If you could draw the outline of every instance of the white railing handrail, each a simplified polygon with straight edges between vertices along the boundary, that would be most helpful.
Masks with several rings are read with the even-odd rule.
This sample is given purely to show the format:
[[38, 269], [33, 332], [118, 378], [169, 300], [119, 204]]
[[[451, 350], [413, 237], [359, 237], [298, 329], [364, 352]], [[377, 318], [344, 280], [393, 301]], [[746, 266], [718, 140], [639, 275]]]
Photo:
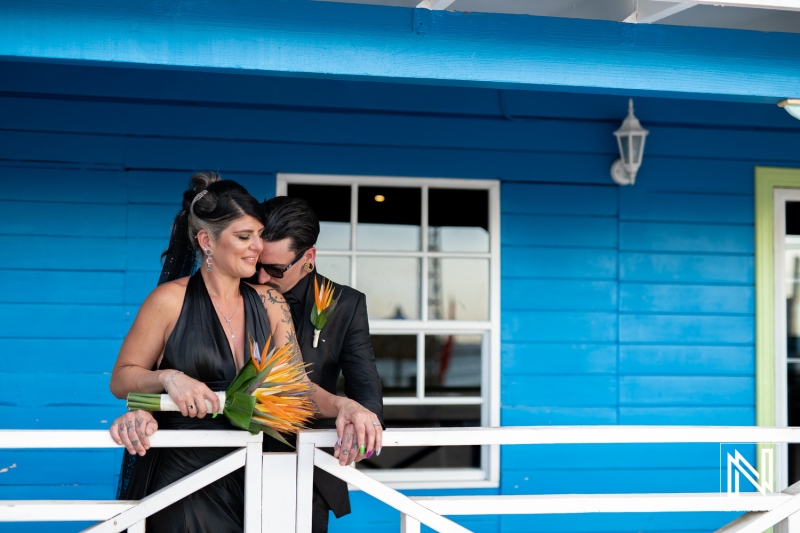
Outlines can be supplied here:
[[[97, 520], [101, 521], [84, 531], [95, 533], [113, 533], [128, 529], [129, 533], [144, 531], [144, 522], [147, 517], [241, 467], [245, 467], [245, 508], [251, 511], [245, 516], [245, 532], [258, 533], [261, 529], [261, 475], [262, 435], [239, 430], [159, 430], [149, 438], [151, 448], [217, 447], [237, 449], [206, 466], [138, 501], [94, 500], [0, 500], [0, 522], [15, 521], [82, 521]], [[112, 440], [108, 430], [0, 430], [0, 449], [97, 449], [124, 448]]]
[[[83, 448], [87, 449], [124, 448], [114, 442], [107, 430], [0, 430], [0, 449], [70, 449]], [[248, 432], [240, 430], [209, 431], [159, 430], [149, 438], [151, 447], [244, 447], [250, 443], [263, 441], [261, 434], [252, 435]]]
[[[496, 427], [387, 429], [383, 433], [382, 446], [440, 446], [495, 445], [564, 444], [653, 443], [800, 443], [800, 427], [727, 426], [632, 426], [609, 425], [605, 426], [508, 426]], [[336, 430], [305, 430], [298, 435], [298, 444], [308, 444], [317, 447], [333, 447], [336, 441]]]
[[[373, 480], [361, 471], [340, 466], [335, 459], [317, 448], [333, 447], [337, 434], [332, 430], [312, 430], [301, 432], [298, 437], [298, 473], [308, 472], [312, 464], [344, 480], [399, 511], [401, 515], [401, 533], [419, 533], [421, 523], [441, 532], [463, 532], [468, 530], [441, 515], [522, 514], [550, 514], [600, 512], [638, 512], [645, 508], [652, 512], [719, 511], [750, 511], [737, 521], [725, 527], [725, 532], [758, 533], [800, 510], [800, 484], [768, 497], [747, 495], [724, 495], [717, 493], [677, 494], [541, 495], [521, 495], [514, 497], [503, 495], [450, 496], [410, 498]], [[572, 444], [755, 443], [800, 443], [800, 427], [717, 426], [505, 426], [501, 427], [388, 429], [383, 433], [382, 446], [438, 446]], [[298, 533], [310, 533], [311, 485], [299, 476], [296, 520]]]

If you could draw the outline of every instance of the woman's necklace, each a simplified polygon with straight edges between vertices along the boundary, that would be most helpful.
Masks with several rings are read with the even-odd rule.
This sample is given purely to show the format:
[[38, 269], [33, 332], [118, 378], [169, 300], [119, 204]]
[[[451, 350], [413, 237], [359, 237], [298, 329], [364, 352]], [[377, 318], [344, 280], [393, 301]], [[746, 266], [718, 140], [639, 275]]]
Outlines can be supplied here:
[[233, 313], [230, 318], [226, 316], [217, 302], [212, 298], [214, 305], [224, 319], [227, 323], [229, 327], [231, 333], [230, 334], [233, 344], [234, 352], [238, 347], [235, 338], [234, 330], [232, 325], [232, 321], [234, 318], [238, 310], [239, 300], [239, 295], [237, 295], [236, 306]]

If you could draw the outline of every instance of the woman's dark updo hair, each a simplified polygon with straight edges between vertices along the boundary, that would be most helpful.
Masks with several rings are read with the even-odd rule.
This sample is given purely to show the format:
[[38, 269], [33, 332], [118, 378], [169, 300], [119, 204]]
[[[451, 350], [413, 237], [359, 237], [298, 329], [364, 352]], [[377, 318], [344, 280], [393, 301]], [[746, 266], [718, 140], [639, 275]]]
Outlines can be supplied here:
[[196, 261], [196, 252], [201, 250], [196, 236], [200, 230], [205, 229], [213, 239], [218, 239], [220, 234], [233, 221], [243, 216], [251, 216], [264, 223], [265, 219], [263, 210], [257, 200], [250, 195], [244, 187], [232, 180], [222, 180], [216, 172], [202, 171], [193, 175], [190, 180], [190, 188], [183, 193], [183, 206], [173, 222], [169, 247], [162, 254], [163, 270], [158, 284], [192, 274]]

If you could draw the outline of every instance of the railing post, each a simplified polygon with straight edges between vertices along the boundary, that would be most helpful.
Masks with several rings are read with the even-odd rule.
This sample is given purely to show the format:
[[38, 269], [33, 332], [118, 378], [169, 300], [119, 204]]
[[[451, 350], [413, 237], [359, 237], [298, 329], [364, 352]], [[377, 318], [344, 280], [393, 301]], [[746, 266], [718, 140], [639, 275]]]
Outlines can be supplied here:
[[296, 533], [312, 533], [313, 488], [313, 481], [315, 446], [313, 443], [303, 443], [299, 435], [297, 442], [297, 504]]
[[245, 511], [244, 522], [244, 533], [260, 533], [262, 529], [261, 527], [262, 511], [262, 454], [262, 442], [253, 442], [246, 445], [245, 479], [244, 507]]
[[400, 525], [400, 533], [421, 533], [421, 525], [419, 521], [414, 518], [409, 516], [404, 513], [399, 514], [401, 518]]
[[297, 480], [297, 453], [264, 453], [263, 458], [263, 476], [262, 533], [289, 532], [294, 532], [296, 528]]

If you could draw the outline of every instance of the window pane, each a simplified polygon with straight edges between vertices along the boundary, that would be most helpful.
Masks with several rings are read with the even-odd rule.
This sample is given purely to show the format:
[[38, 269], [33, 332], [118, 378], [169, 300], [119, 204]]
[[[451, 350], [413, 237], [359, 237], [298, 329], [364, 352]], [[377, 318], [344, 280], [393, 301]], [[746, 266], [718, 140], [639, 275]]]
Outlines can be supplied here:
[[368, 312], [371, 319], [420, 319], [420, 260], [415, 258], [387, 257], [361, 257], [357, 259], [356, 284], [358, 289], [366, 294]]
[[[480, 468], [480, 446], [426, 446], [424, 447], [385, 447], [379, 457], [375, 455], [356, 464], [357, 468], [374, 470], [379, 469], [412, 468]], [[407, 406], [387, 405], [384, 409], [384, 418], [387, 426], [391, 428], [415, 427], [428, 428], [457, 427], [480, 427], [480, 405], [451, 406]]]
[[378, 335], [372, 334], [371, 338], [376, 360], [376, 364], [383, 388], [384, 397], [401, 396], [416, 396], [417, 366], [417, 345], [416, 335]]
[[426, 396], [481, 396], [482, 339], [481, 335], [430, 335], [425, 337], [425, 392]]
[[321, 230], [317, 245], [320, 250], [350, 250], [351, 216], [351, 186], [314, 185], [304, 184], [289, 184], [287, 188], [287, 196], [298, 197], [307, 200], [319, 218]]
[[482, 190], [434, 189], [429, 190], [429, 251], [460, 252], [486, 252], [490, 251], [489, 242], [489, 199], [488, 191]]
[[358, 190], [358, 216], [357, 237], [359, 250], [386, 251], [419, 251], [421, 239], [421, 188], [373, 187], [361, 186]]
[[350, 285], [350, 258], [346, 256], [318, 255], [316, 261], [317, 271], [324, 276], [339, 284]]
[[429, 319], [434, 320], [438, 319], [453, 320], [489, 320], [489, 259], [434, 258], [429, 260]]

